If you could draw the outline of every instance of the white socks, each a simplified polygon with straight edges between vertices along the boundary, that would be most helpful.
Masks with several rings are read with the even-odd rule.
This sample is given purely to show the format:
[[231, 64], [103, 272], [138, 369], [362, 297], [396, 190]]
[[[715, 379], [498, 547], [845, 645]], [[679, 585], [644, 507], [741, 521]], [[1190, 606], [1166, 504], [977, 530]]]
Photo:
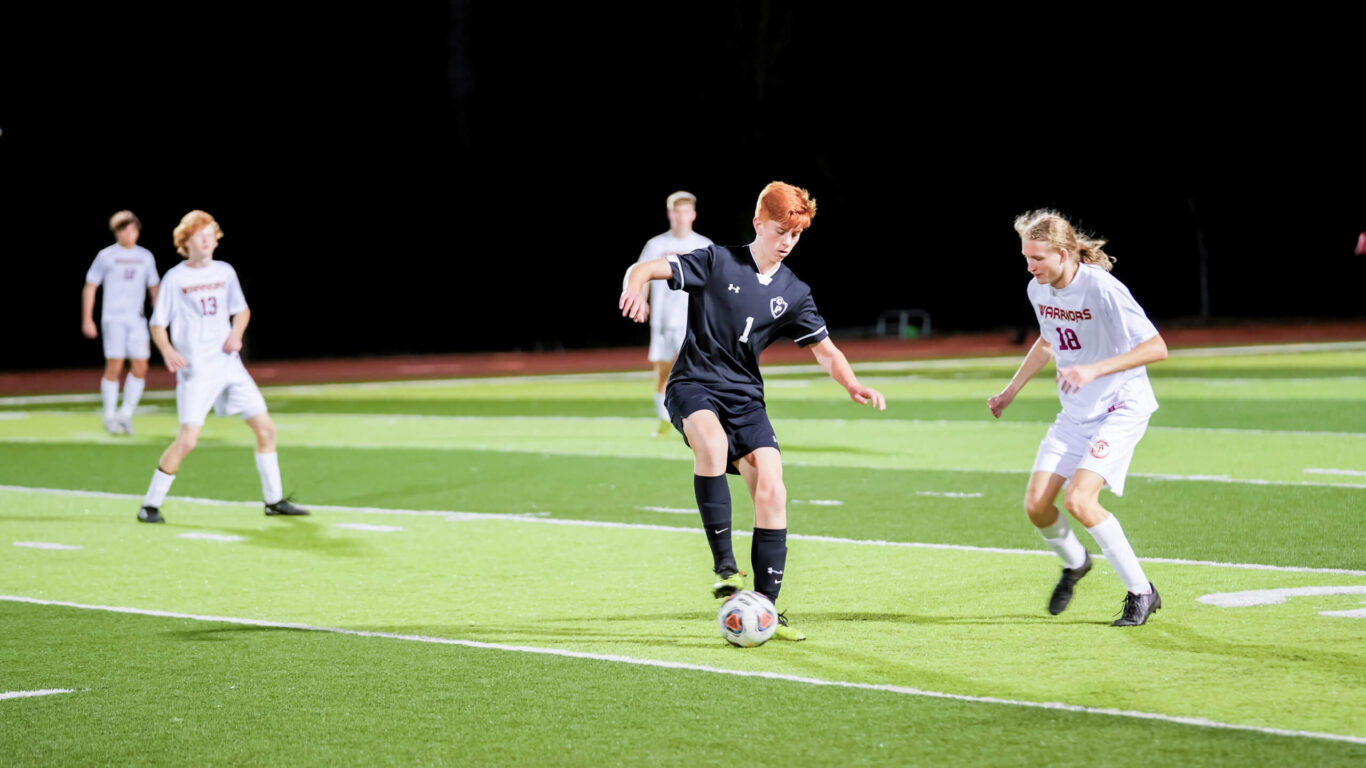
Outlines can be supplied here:
[[119, 389], [119, 382], [101, 378], [101, 394], [103, 405], [105, 421], [111, 419], [115, 416], [118, 401]]
[[154, 471], [153, 477], [143, 503], [146, 506], [160, 508], [174, 481], [175, 475], [163, 473], [159, 468]]
[[1112, 515], [1103, 522], [1086, 530], [1091, 534], [1114, 569], [1124, 583], [1128, 592], [1140, 595], [1145, 595], [1151, 593], [1151, 587], [1116, 517]]
[[264, 500], [266, 504], [273, 504], [283, 499], [282, 484], [277, 453], [255, 453], [255, 461], [261, 481]]
[[143, 393], [145, 386], [145, 379], [135, 377], [130, 373], [125, 379], [123, 389], [123, 403], [118, 411], [126, 416], [131, 417]]
[[669, 414], [665, 406], [665, 393], [656, 393], [654, 397], [657, 415], [661, 421], [670, 421]]
[[1068, 569], [1075, 569], [1084, 564], [1086, 557], [1085, 549], [1071, 530], [1066, 514], [1059, 512], [1055, 523], [1047, 527], [1038, 529], [1047, 546], [1062, 559], [1064, 567]]

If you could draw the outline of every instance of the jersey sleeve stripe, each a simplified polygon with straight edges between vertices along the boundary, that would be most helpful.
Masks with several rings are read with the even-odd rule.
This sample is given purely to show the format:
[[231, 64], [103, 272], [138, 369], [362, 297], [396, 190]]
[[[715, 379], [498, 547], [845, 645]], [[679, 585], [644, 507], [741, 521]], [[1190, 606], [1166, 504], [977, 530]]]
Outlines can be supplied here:
[[813, 332], [800, 337], [793, 340], [797, 343], [799, 343], [804, 340], [818, 335], [821, 333], [826, 331], [827, 326], [821, 326], [820, 328]]
[[685, 283], [684, 271], [678, 258], [677, 255], [668, 255], [664, 257], [676, 267], [676, 271], [679, 279], [679, 285], [678, 290], [683, 290]]

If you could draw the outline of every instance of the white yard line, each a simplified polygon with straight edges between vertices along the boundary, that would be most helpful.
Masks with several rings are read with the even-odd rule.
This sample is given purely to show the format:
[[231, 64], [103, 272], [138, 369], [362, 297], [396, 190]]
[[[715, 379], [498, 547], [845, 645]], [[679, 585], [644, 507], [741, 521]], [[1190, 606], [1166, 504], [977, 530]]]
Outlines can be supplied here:
[[377, 525], [362, 523], [339, 523], [334, 527], [345, 529], [372, 532], [402, 532], [404, 529], [398, 526]]
[[[40, 690], [18, 691], [0, 692], [0, 700], [24, 698], [76, 692], [74, 689], [42, 689]], [[0, 595], [0, 599], [6, 599], [6, 598]]]
[[[589, 527], [655, 531], [688, 534], [702, 534], [701, 528], [547, 517], [551, 513], [513, 514], [483, 513], [452, 510], [418, 510], [309, 504], [311, 510], [361, 514], [404, 515], [441, 517], [454, 521], [504, 521], [578, 527]], [[873, 540], [789, 533], [789, 540], [868, 546], [914, 548], [1052, 557], [1053, 553], [1043, 550], [1027, 550], [954, 544]], [[1324, 568], [1145, 557], [1142, 562], [1284, 572], [1366, 576], [1366, 570]], [[140, 500], [141, 495], [0, 485], [0, 491], [66, 496]], [[233, 501], [171, 496], [171, 500], [218, 506], [259, 507], [260, 501]], [[732, 532], [739, 536], [749, 536], [751, 532], [737, 529]], [[1104, 559], [1104, 555], [1096, 554], [1093, 558]]]
[[0, 595], [0, 600], [11, 602], [145, 616], [326, 633], [358, 637], [405, 641], [625, 664], [647, 667], [772, 680], [809, 685], [864, 690], [982, 704], [999, 705], [1156, 721], [1213, 729], [1246, 731], [1272, 735], [1366, 744], [1366, 737], [1318, 732], [1254, 726], [1140, 711], [1092, 707], [1056, 702], [1038, 702], [932, 691], [899, 685], [861, 683], [765, 672], [730, 669], [687, 663], [541, 647], [512, 645], [448, 638], [367, 631], [256, 619], [210, 616], [173, 612], [35, 599], [20, 596]]
[[186, 532], [177, 534], [177, 538], [189, 540], [197, 540], [218, 542], [225, 543], [233, 543], [245, 541], [245, 537], [239, 535], [210, 533], [202, 532]]
[[15, 541], [12, 546], [45, 550], [80, 550], [84, 548], [79, 545], [69, 545], [49, 542]]
[[1341, 469], [1311, 468], [1307, 468], [1303, 471], [1308, 474], [1339, 475], [1347, 476], [1366, 477], [1366, 471], [1359, 470]]
[[657, 512], [671, 514], [698, 514], [698, 510], [689, 508], [677, 508], [654, 506], [635, 506], [636, 510]]

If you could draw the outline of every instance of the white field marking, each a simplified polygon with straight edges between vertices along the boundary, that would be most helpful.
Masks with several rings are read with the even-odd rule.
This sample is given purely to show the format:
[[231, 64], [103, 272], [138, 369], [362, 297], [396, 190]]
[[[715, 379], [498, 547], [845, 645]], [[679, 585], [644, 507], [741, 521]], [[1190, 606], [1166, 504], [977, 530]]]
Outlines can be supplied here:
[[0, 420], [20, 420], [29, 418], [30, 414], [24, 411], [14, 411], [12, 412], [0, 412]]
[[672, 514], [697, 514], [699, 510], [684, 508], [677, 508], [653, 506], [635, 506], [635, 510], [649, 511]]
[[173, 612], [34, 599], [20, 596], [0, 595], [0, 600], [20, 603], [145, 616], [326, 633], [358, 637], [386, 639], [617, 663], [665, 669], [727, 675], [811, 685], [863, 690], [981, 704], [990, 704], [1149, 720], [1214, 729], [1246, 731], [1273, 735], [1366, 744], [1366, 737], [1255, 726], [1140, 711], [1092, 707], [1055, 702], [1038, 702], [932, 691], [906, 686], [831, 680], [769, 672], [730, 669], [687, 663], [532, 646], [512, 645], [439, 637], [378, 632], [243, 618], [208, 616]]
[[[310, 509], [347, 513], [443, 517], [451, 521], [495, 520], [567, 526], [591, 527], [701, 534], [701, 529], [636, 523], [555, 518], [548, 512], [514, 514], [469, 512], [448, 510], [420, 510], [366, 507], [356, 507], [310, 504]], [[828, 536], [789, 533], [788, 539], [852, 545], [915, 548], [1054, 557], [1052, 552], [1044, 550], [1028, 550], [953, 544], [854, 539]], [[1366, 570], [1324, 568], [1145, 557], [1142, 562], [1301, 573], [1315, 573], [1357, 576], [1366, 576]], [[0, 491], [67, 496], [142, 500], [142, 495], [0, 485]], [[168, 499], [215, 506], [259, 507], [260, 501], [238, 501], [205, 499], [190, 497], [168, 497]], [[740, 536], [752, 535], [750, 531], [734, 530], [734, 534]], [[1093, 559], [1105, 559], [1103, 554], [1093, 554]]]
[[377, 525], [362, 523], [339, 523], [334, 527], [346, 529], [374, 532], [401, 532], [405, 529], [397, 526]]
[[812, 500], [792, 500], [792, 503], [802, 503], [820, 506], [842, 506], [844, 502], [840, 500], [828, 499], [814, 499]]
[[952, 498], [980, 498], [985, 495], [981, 492], [945, 492], [923, 491], [916, 491], [916, 495], [921, 496], [941, 497]]
[[24, 698], [50, 695], [77, 692], [73, 689], [43, 689], [39, 690], [19, 691], [0, 692], [0, 700]]
[[1303, 471], [1308, 474], [1340, 475], [1366, 477], [1366, 471], [1359, 470], [1339, 469], [1311, 468], [1307, 468]]
[[1227, 608], [1283, 604], [1291, 597], [1366, 594], [1366, 586], [1327, 586], [1325, 587], [1303, 587], [1270, 589], [1208, 594], [1197, 598], [1197, 602]]
[[199, 532], [186, 532], [177, 534], [177, 538], [192, 540], [198, 540], [231, 543], [240, 542], [245, 540], [243, 536], [228, 534], [222, 534]]
[[84, 548], [79, 545], [69, 545], [57, 543], [46, 542], [15, 541], [12, 546], [48, 550], [80, 550]]

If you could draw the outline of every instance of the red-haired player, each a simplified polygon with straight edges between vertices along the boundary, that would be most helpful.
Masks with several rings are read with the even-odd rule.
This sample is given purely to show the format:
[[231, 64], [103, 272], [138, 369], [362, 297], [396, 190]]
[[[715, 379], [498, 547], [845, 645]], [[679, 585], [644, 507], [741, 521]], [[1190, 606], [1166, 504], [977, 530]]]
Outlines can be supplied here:
[[150, 333], [169, 370], [177, 375], [176, 402], [181, 430], [171, 445], [163, 453], [137, 517], [140, 522], [164, 523], [159, 511], [182, 461], [194, 448], [208, 412], [212, 409], [224, 415], [240, 415], [256, 436], [256, 464], [261, 481], [266, 515], [308, 515], [283, 495], [275, 441], [276, 430], [261, 393], [238, 356], [250, 315], [235, 269], [226, 263], [212, 259], [223, 230], [211, 215], [198, 209], [185, 215], [174, 231], [174, 244], [185, 261], [165, 273], [150, 323]]
[[[787, 547], [786, 497], [778, 442], [765, 410], [763, 382], [758, 364], [761, 351], [781, 336], [811, 349], [822, 368], [846, 389], [853, 401], [885, 411], [885, 399], [879, 392], [860, 384], [843, 354], [833, 344], [808, 286], [783, 265], [816, 212], [815, 202], [806, 190], [775, 181], [760, 192], [753, 221], [755, 240], [747, 246], [710, 246], [693, 252], [635, 264], [627, 271], [618, 305], [624, 316], [643, 323], [650, 313], [641, 291], [649, 280], [668, 280], [671, 287], [689, 292], [687, 333], [667, 385], [666, 403], [672, 422], [694, 452], [694, 490], [717, 576], [711, 590], [718, 599], [744, 588], [744, 574], [738, 568], [731, 546], [731, 501], [725, 473], [739, 474], [746, 484], [756, 510], [751, 552], [754, 588], [776, 603], [785, 576]], [[776, 637], [794, 641], [806, 638], [781, 615]]]

